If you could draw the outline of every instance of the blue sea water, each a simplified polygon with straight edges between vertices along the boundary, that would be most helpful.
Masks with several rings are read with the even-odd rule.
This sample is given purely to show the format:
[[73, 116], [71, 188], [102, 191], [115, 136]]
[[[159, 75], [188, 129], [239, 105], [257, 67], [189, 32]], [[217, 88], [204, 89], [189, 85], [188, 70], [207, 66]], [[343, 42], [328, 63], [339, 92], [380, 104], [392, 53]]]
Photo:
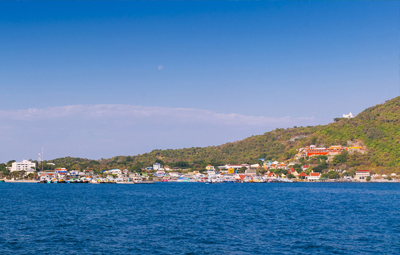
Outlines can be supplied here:
[[272, 254], [400, 254], [400, 183], [300, 183], [238, 184], [162, 183], [147, 185], [45, 184], [0, 183], [0, 254]]

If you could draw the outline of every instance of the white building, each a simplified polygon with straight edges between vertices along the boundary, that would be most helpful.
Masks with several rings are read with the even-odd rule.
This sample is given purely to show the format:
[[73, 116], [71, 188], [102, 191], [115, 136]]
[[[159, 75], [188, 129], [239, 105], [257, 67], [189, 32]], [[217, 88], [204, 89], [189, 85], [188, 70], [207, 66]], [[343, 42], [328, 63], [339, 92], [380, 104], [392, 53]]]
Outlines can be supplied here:
[[122, 171], [119, 169], [110, 169], [112, 170], [108, 170], [102, 171], [107, 174], [112, 174], [121, 175]]
[[159, 163], [154, 163], [153, 166], [153, 170], [157, 170], [156, 171], [161, 169], [161, 164]]
[[318, 181], [320, 178], [320, 173], [314, 173], [314, 171], [312, 171], [306, 179], [309, 181]]
[[209, 169], [211, 170], [207, 170], [207, 174], [208, 176], [212, 176], [216, 175], [216, 173], [215, 169]]
[[368, 170], [358, 170], [356, 173], [355, 179], [359, 181], [366, 181], [366, 178], [369, 177], [370, 177], [370, 171]]
[[355, 117], [351, 112], [348, 114], [343, 114], [343, 118], [349, 118], [347, 119], [351, 118], [354, 118]]
[[9, 168], [10, 172], [19, 171], [35, 171], [36, 167], [36, 163], [31, 163], [33, 162], [26, 160], [21, 161], [23, 162], [13, 162], [11, 168]]
[[227, 169], [232, 168], [236, 170], [238, 170], [243, 167], [247, 168], [248, 170], [250, 167], [250, 165], [246, 164], [235, 165], [231, 164], [227, 164], [224, 166], [219, 166], [219, 169]]

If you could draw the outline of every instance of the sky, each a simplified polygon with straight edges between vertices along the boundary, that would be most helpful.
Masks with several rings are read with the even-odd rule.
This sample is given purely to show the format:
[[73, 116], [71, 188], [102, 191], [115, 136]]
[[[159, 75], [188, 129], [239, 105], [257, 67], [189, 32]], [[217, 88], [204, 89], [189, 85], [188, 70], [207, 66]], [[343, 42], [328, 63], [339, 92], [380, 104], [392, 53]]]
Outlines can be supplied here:
[[326, 124], [345, 113], [357, 114], [367, 108], [399, 95], [399, 1], [269, 1], [255, 2], [239, 1], [217, 2], [79, 2], [21, 2], [0, 2], [0, 131], [0, 163], [10, 160], [37, 159], [39, 151], [44, 147], [44, 160], [68, 156], [96, 159], [141, 154], [156, 149], [169, 149], [215, 145], [231, 142], [279, 128]]

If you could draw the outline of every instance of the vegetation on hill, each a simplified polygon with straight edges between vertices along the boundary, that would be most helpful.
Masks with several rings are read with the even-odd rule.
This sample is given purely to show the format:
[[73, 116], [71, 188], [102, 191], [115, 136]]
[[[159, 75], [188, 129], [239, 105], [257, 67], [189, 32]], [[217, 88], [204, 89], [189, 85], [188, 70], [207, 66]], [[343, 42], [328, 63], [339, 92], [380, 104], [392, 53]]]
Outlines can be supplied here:
[[[239, 141], [216, 146], [190, 148], [180, 149], [154, 150], [149, 153], [133, 156], [117, 156], [109, 159], [93, 160], [68, 157], [51, 160], [58, 167], [65, 167], [69, 169], [83, 169], [90, 167], [96, 170], [101, 170], [113, 168], [126, 168], [133, 171], [138, 171], [142, 168], [150, 166], [156, 161], [171, 167], [202, 169], [208, 164], [221, 165], [228, 163], [236, 164], [243, 163], [259, 163], [259, 158], [282, 161], [289, 160], [297, 153], [296, 149], [313, 144], [326, 147], [333, 145], [347, 145], [349, 141], [360, 140], [367, 147], [367, 151], [364, 155], [359, 153], [338, 155], [330, 162], [315, 158], [308, 159], [309, 163], [318, 165], [322, 168], [335, 167], [340, 167], [348, 169], [357, 169], [367, 167], [371, 169], [397, 169], [400, 165], [400, 96], [381, 104], [368, 108], [352, 119], [335, 118], [335, 122], [325, 125], [302, 127], [298, 127], [283, 129], [278, 128], [262, 135], [255, 135]], [[53, 169], [53, 166], [45, 165], [45, 169]], [[307, 159], [302, 159], [303, 163]]]

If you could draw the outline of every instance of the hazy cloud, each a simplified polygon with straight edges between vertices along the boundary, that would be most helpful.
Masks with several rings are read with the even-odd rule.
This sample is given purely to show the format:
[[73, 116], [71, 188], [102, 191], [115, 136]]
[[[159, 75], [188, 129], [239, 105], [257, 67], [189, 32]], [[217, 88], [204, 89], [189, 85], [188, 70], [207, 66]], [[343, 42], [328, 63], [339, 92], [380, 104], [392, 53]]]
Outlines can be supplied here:
[[296, 122], [300, 120], [312, 120], [314, 117], [308, 117], [292, 118], [288, 116], [276, 118], [261, 116], [251, 116], [232, 113], [231, 114], [217, 113], [213, 111], [199, 109], [183, 108], [153, 107], [111, 104], [103, 104], [99, 105], [76, 105], [52, 107], [41, 109], [11, 110], [0, 110], [0, 118], [3, 119], [30, 121], [39, 120], [46, 120], [63, 119], [71, 117], [83, 120], [87, 119], [109, 121], [117, 120], [126, 123], [134, 123], [139, 120], [146, 120], [158, 122], [163, 121], [185, 124], [196, 124], [242, 126], [279, 126], [283, 124], [288, 124]]
[[0, 155], [0, 162], [5, 162], [11, 159], [35, 158], [43, 145], [46, 151], [46, 159], [68, 156], [84, 157], [97, 159], [111, 157], [117, 155], [132, 155], [144, 153], [155, 149], [178, 148], [215, 145], [242, 139], [249, 136], [263, 133], [276, 128], [322, 124], [312, 117], [295, 117], [285, 116], [277, 118], [261, 116], [251, 116], [233, 113], [228, 114], [199, 109], [139, 106], [111, 104], [103, 104], [99, 105], [74, 105], [54, 107], [39, 109], [0, 110], [0, 140], [4, 149]]

